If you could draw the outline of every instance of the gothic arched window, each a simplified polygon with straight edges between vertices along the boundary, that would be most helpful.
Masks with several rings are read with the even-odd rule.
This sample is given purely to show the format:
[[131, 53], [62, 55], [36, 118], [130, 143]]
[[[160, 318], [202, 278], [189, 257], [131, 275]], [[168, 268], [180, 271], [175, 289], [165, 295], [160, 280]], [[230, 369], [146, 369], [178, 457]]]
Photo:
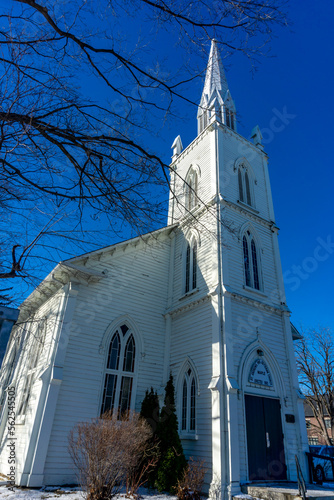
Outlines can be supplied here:
[[187, 176], [185, 182], [185, 206], [188, 211], [190, 211], [197, 205], [198, 199], [198, 176], [196, 171], [191, 169]]
[[207, 109], [203, 109], [201, 114], [199, 117], [199, 133], [200, 133], [207, 127], [208, 123], [208, 111]]
[[30, 324], [30, 336], [28, 339], [28, 345], [30, 345], [30, 349], [28, 351], [28, 356], [26, 360], [26, 371], [24, 375], [24, 380], [21, 392], [21, 397], [17, 409], [17, 415], [20, 416], [26, 413], [33, 386], [36, 380], [38, 370], [41, 360], [45, 343], [47, 323], [47, 318], [35, 318], [35, 321]]
[[132, 332], [126, 324], [123, 324], [115, 331], [110, 342], [108, 356], [106, 366], [106, 372], [104, 384], [103, 396], [101, 410], [101, 415], [108, 411], [117, 410], [118, 415], [122, 414], [130, 410], [133, 382], [135, 367], [135, 357], [136, 351], [134, 338]]
[[239, 197], [239, 201], [243, 202], [251, 206], [254, 205], [251, 187], [251, 180], [250, 175], [245, 165], [240, 165], [238, 169], [238, 185]]
[[194, 237], [187, 245], [186, 251], [185, 268], [185, 293], [186, 293], [197, 288], [197, 242]]
[[245, 285], [260, 290], [259, 260], [258, 252], [255, 241], [248, 229], [243, 237], [243, 253], [244, 269]]
[[182, 395], [181, 402], [182, 400], [181, 415], [181, 431], [190, 432], [195, 432], [196, 428], [196, 400], [197, 386], [195, 376], [192, 369], [188, 367], [185, 373], [183, 378], [182, 389]]
[[226, 107], [225, 108], [225, 124], [230, 128], [233, 130], [235, 129], [235, 117], [234, 113], [230, 108]]

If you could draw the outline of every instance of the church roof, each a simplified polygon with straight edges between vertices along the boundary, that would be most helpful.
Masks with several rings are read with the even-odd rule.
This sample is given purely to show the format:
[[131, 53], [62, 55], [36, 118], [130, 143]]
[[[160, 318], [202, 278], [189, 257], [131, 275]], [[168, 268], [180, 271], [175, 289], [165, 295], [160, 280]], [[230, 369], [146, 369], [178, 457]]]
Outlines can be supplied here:
[[155, 238], [161, 234], [165, 232], [168, 234], [180, 224], [176, 223], [171, 225], [160, 228], [154, 231], [149, 232], [111, 245], [106, 246], [94, 251], [85, 253], [75, 257], [62, 261], [65, 265], [93, 256], [114, 250], [118, 248], [131, 245], [135, 245], [141, 241], [146, 241], [152, 238]]
[[59, 262], [56, 266], [36, 288], [19, 307], [21, 320], [33, 313], [41, 305], [59, 290], [63, 286], [73, 280], [89, 283], [95, 282], [107, 277], [103, 273], [97, 272], [88, 268], [81, 264], [84, 259], [97, 258], [104, 253], [112, 252], [120, 248], [124, 250], [126, 247], [136, 245], [141, 241], [146, 242], [152, 238], [156, 238], [165, 232], [168, 236], [179, 224], [173, 224], [145, 234], [90, 252]]

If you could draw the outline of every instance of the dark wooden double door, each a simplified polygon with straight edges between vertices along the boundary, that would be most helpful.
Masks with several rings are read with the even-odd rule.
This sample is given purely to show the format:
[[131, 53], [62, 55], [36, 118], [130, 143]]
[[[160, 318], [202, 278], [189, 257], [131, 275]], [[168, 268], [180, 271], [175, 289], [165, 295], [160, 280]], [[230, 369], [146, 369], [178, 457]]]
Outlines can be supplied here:
[[287, 478], [286, 471], [280, 404], [279, 400], [275, 399], [246, 395], [245, 400], [248, 456], [249, 480], [283, 480]]

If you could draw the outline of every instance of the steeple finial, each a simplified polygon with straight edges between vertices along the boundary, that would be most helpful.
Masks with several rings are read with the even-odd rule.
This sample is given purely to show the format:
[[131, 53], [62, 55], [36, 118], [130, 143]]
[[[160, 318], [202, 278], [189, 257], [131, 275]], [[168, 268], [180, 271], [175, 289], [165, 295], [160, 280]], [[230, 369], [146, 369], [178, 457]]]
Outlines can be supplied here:
[[204, 86], [197, 117], [198, 119], [198, 133], [202, 132], [211, 121], [217, 120], [235, 130], [235, 107], [229, 91], [224, 69], [218, 48], [217, 41], [213, 38], [211, 45]]

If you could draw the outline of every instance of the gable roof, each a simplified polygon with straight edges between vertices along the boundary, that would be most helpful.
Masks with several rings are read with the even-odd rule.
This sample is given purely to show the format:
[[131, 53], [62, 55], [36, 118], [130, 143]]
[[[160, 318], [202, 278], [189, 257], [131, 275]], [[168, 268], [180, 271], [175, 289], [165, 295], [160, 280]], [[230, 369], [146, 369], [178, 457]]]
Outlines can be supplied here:
[[147, 242], [151, 239], [155, 239], [164, 234], [168, 236], [179, 224], [173, 224], [118, 243], [113, 244], [94, 251], [85, 253], [75, 257], [59, 262], [55, 267], [35, 289], [23, 302], [19, 307], [20, 313], [20, 319], [23, 320], [30, 315], [47, 300], [70, 281], [77, 281], [87, 283], [97, 282], [107, 277], [103, 273], [88, 269], [85, 265], [81, 265], [82, 259], [99, 258], [103, 253], [112, 252], [118, 249], [126, 250], [126, 248], [136, 245], [141, 241]]

